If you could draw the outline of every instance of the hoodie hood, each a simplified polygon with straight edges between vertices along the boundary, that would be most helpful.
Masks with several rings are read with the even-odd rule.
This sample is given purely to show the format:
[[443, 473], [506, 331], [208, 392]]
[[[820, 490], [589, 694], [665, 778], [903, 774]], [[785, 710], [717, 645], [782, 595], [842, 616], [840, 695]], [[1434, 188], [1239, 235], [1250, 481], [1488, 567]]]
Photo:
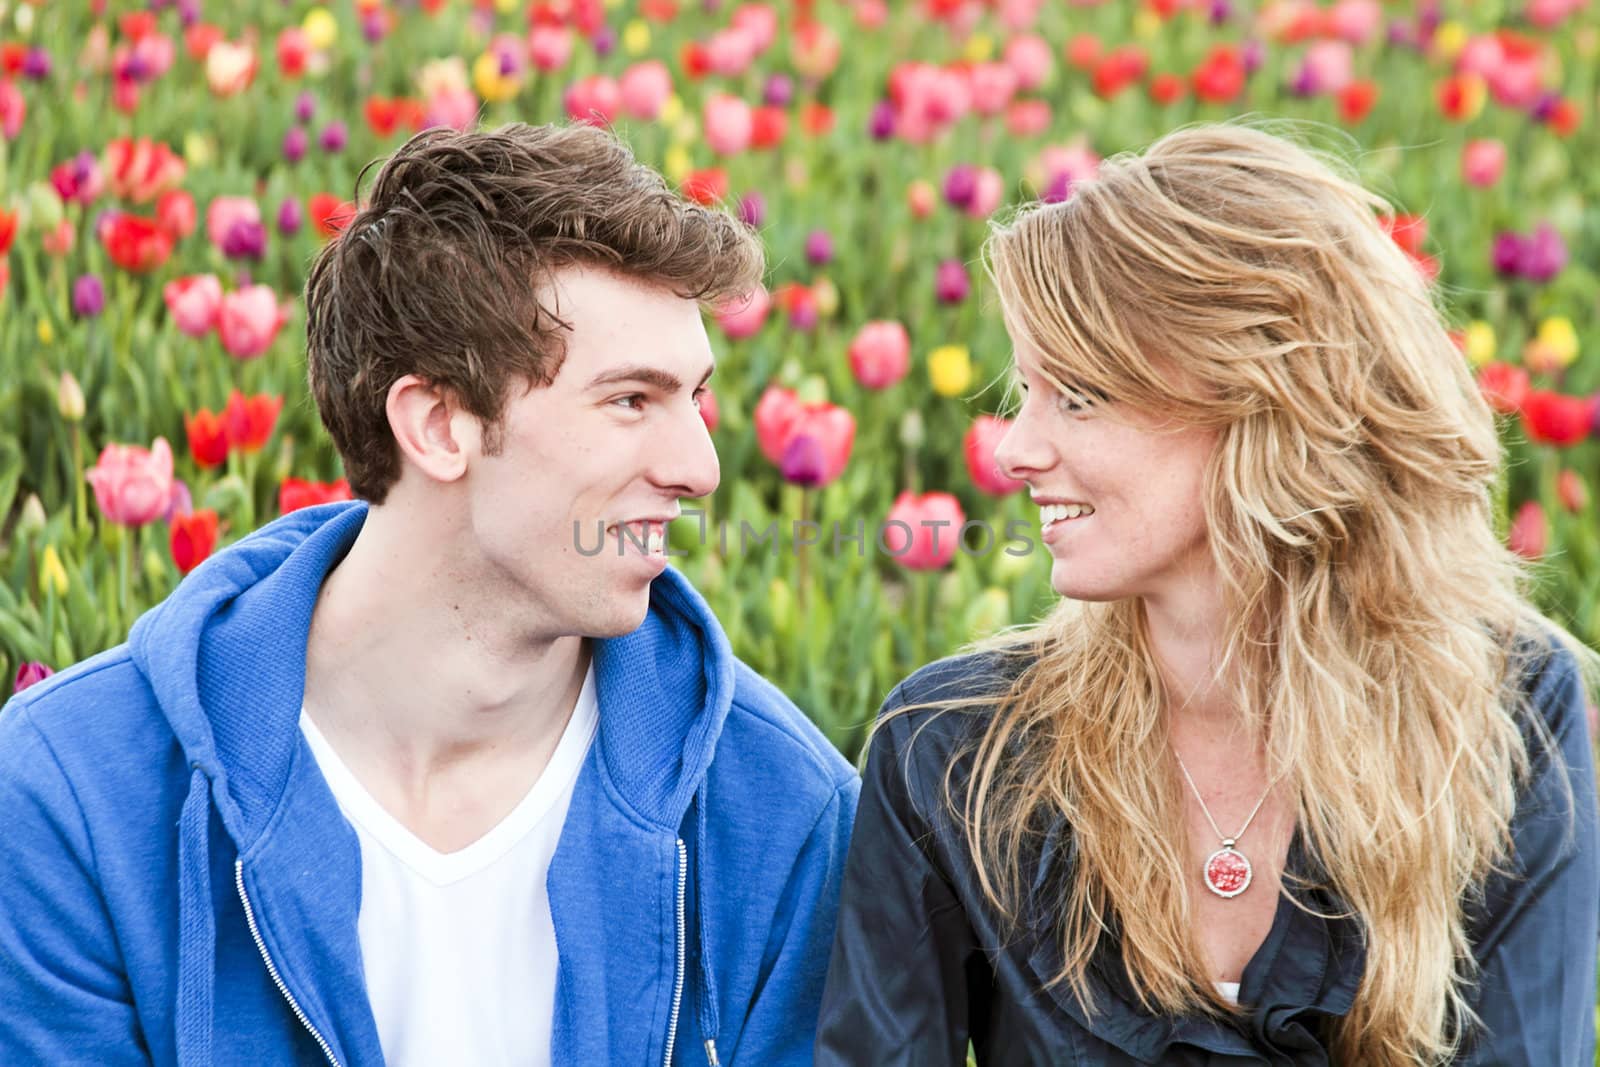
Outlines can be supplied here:
[[[241, 851], [247, 850], [266, 826], [281, 799], [299, 738], [298, 723], [304, 692], [306, 638], [322, 581], [351, 548], [369, 511], [359, 500], [301, 509], [273, 521], [202, 564], [167, 599], [137, 620], [128, 638], [131, 658], [148, 680], [193, 769], [205, 774], [224, 826]], [[662, 828], [677, 827], [705, 775], [730, 706], [734, 685], [734, 659], [726, 638], [700, 594], [670, 566], [653, 583], [645, 622], [628, 636], [592, 641], [601, 715], [596, 742], [604, 775], [636, 817]]]

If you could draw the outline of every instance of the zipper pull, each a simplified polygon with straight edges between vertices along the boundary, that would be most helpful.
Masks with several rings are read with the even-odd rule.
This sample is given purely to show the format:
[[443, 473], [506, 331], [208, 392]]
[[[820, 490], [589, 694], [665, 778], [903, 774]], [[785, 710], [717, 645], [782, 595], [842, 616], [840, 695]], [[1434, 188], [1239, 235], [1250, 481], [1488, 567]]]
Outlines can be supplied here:
[[714, 1039], [708, 1039], [704, 1042], [706, 1050], [708, 1067], [721, 1067], [717, 1053]]

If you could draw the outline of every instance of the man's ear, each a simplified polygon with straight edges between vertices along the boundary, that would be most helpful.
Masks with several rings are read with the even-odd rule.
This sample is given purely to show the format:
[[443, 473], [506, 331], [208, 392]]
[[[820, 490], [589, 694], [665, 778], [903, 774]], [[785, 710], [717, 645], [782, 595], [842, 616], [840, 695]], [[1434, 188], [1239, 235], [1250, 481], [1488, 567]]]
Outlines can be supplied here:
[[386, 396], [386, 413], [403, 460], [418, 468], [429, 479], [440, 482], [454, 482], [465, 474], [469, 459], [481, 446], [478, 422], [458, 407], [451, 392], [411, 373], [395, 381]]

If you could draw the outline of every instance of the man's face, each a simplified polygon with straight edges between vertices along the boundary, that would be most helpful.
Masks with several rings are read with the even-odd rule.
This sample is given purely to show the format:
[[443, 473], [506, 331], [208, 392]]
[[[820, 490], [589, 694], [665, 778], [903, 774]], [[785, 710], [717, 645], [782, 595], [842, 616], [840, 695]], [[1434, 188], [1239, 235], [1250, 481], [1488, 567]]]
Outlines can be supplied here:
[[601, 269], [573, 267], [560, 271], [547, 301], [569, 325], [564, 362], [552, 383], [508, 399], [498, 455], [474, 455], [467, 476], [468, 528], [490, 596], [501, 595], [523, 602], [505, 607], [521, 616], [523, 603], [552, 627], [552, 633], [602, 637], [629, 633], [645, 619], [650, 583], [667, 564], [659, 542], [682, 499], [710, 495], [720, 480], [718, 458], [698, 409], [700, 392], [712, 370], [713, 358], [697, 302]]

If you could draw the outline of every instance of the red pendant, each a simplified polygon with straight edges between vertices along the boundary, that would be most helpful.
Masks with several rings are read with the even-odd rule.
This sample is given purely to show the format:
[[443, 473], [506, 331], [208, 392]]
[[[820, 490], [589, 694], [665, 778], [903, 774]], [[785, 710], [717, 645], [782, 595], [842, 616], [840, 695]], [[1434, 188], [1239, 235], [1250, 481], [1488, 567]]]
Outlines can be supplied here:
[[1229, 898], [1237, 896], [1247, 888], [1252, 878], [1252, 868], [1245, 856], [1231, 847], [1225, 847], [1209, 855], [1204, 868], [1204, 878], [1209, 889], [1218, 896]]

